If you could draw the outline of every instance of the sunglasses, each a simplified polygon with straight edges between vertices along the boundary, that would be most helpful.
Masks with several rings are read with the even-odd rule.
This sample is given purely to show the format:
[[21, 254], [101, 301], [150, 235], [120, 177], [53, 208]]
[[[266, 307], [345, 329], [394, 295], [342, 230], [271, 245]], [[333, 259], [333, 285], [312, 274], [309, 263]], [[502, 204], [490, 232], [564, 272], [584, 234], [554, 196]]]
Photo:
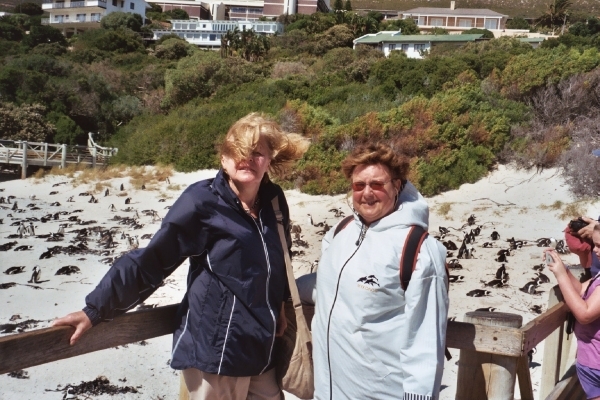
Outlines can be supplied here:
[[386, 181], [372, 181], [369, 183], [359, 181], [355, 182], [352, 182], [351, 185], [353, 191], [358, 192], [362, 191], [368, 186], [374, 191], [384, 191], [385, 184], [386, 184], [392, 181], [390, 180]]

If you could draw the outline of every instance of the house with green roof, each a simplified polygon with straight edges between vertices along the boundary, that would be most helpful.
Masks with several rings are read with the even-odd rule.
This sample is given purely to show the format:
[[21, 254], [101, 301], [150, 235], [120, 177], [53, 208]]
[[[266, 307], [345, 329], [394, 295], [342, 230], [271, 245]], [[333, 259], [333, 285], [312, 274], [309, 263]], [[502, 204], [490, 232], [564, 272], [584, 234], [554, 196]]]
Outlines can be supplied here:
[[392, 51], [402, 51], [410, 58], [422, 58], [424, 53], [429, 51], [433, 47], [440, 44], [445, 43], [453, 44], [459, 46], [463, 45], [467, 43], [482, 40], [488, 40], [482, 38], [483, 34], [457, 34], [435, 35], [402, 35], [400, 31], [383, 31], [373, 34], [368, 34], [358, 38], [353, 41], [354, 44], [353, 48], [361, 44], [371, 46], [383, 52], [387, 58]]

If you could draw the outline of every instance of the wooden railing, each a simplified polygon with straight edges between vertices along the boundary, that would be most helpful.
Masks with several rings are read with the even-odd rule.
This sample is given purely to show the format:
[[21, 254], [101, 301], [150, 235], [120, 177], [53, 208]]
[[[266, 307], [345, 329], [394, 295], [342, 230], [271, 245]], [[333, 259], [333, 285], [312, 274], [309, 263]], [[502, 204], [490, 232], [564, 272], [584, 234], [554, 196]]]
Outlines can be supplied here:
[[[551, 289], [548, 310], [524, 326], [519, 328], [521, 316], [513, 314], [480, 312], [467, 313], [466, 319], [479, 323], [449, 321], [446, 346], [461, 350], [458, 374], [456, 400], [513, 400], [517, 376], [522, 400], [534, 400], [533, 390], [527, 357], [527, 353], [542, 341], [546, 339], [542, 369], [542, 379], [539, 398], [549, 400], [570, 400], [585, 399], [572, 365], [571, 347], [573, 334], [567, 339], [563, 329], [567, 313], [567, 308], [557, 287]], [[0, 374], [30, 367], [172, 333], [176, 327], [175, 316], [178, 304], [127, 313], [108, 323], [103, 323], [86, 333], [77, 344], [70, 346], [68, 342], [74, 328], [66, 327], [46, 328], [0, 338]], [[285, 311], [290, 320], [296, 320], [291, 305]], [[514, 326], [502, 326], [508, 323]]]
[[21, 177], [26, 179], [26, 173], [28, 165], [42, 166], [46, 167], [59, 166], [63, 168], [70, 164], [85, 164], [95, 167], [99, 164], [104, 165], [119, 151], [115, 148], [108, 148], [97, 145], [93, 140], [91, 131], [88, 138], [88, 145], [84, 146], [20, 141], [0, 140], [0, 163], [13, 164], [18, 164], [21, 168]]

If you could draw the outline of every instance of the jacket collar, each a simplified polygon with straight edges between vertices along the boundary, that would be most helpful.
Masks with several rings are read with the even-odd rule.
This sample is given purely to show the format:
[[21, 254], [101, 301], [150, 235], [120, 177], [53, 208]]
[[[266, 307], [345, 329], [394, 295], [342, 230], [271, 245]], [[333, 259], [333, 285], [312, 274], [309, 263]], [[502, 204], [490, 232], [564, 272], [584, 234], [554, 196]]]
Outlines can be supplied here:
[[[241, 203], [229, 184], [227, 175], [222, 168], [218, 172], [214, 180], [212, 185], [220, 197], [226, 201], [230, 206], [239, 208], [243, 211]], [[276, 185], [272, 183], [268, 177], [260, 184], [258, 195], [263, 206], [270, 204], [272, 199], [277, 195]]]

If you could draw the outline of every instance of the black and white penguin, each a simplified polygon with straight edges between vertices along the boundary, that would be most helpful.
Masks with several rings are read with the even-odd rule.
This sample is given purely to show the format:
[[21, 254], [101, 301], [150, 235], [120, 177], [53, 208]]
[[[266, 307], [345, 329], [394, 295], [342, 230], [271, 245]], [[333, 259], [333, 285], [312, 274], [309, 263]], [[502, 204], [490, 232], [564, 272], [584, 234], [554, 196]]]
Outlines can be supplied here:
[[120, 191], [123, 191], [124, 190], [124, 186], [122, 183], [120, 186]]
[[495, 276], [498, 279], [504, 279], [506, 275], [507, 277], [508, 275], [507, 271], [506, 273], [506, 268], [505, 264], [502, 264], [497, 270]]
[[131, 200], [132, 199], [128, 197], [128, 198], [125, 199], [125, 204], [130, 204]]
[[449, 275], [449, 282], [452, 283], [459, 283], [464, 281], [464, 276], [460, 275]]
[[475, 290], [471, 290], [471, 291], [467, 293], [467, 296], [472, 297], [480, 297], [489, 296], [491, 293], [492, 292], [488, 290], [476, 289]]
[[548, 276], [540, 272], [537, 272], [535, 273], [537, 281], [540, 283], [550, 283], [550, 280]]
[[492, 240], [498, 240], [500, 239], [500, 235], [497, 231], [493, 231], [490, 237], [491, 237]]
[[25, 272], [25, 266], [14, 266], [16, 267], [11, 267], [4, 271], [4, 274], [11, 275], [17, 274]]
[[519, 290], [525, 293], [532, 294], [536, 294], [536, 289], [538, 286], [536, 282], [535, 281], [531, 281], [527, 283], [521, 288]]
[[104, 193], [104, 195], [105, 197], [109, 195], [109, 193], [110, 193], [108, 188], [107, 187]]
[[40, 267], [36, 265], [33, 270], [31, 277], [31, 279], [27, 282], [30, 283], [40, 283], [41, 273], [41, 269]]
[[474, 311], [490, 312], [493, 312], [498, 308], [490, 307], [482, 307], [484, 308], [479, 308]]

